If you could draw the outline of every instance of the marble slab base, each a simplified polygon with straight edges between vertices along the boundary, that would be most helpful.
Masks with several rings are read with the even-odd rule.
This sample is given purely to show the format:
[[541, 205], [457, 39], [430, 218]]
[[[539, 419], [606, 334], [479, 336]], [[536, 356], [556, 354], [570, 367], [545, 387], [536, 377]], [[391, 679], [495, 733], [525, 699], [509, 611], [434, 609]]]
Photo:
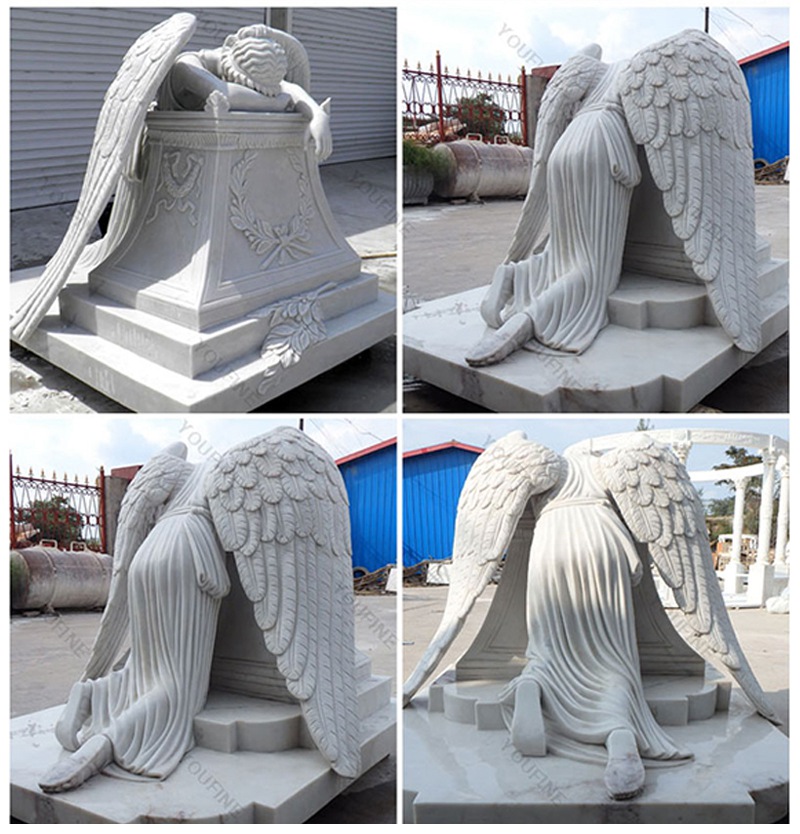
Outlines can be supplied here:
[[603, 782], [603, 766], [555, 756], [539, 758], [522, 757], [511, 744], [507, 730], [483, 730], [447, 719], [443, 713], [428, 712], [427, 693], [418, 697], [403, 711], [404, 745], [404, 822], [413, 823], [772, 823], [788, 813], [788, 738], [753, 711], [736, 690], [728, 712], [719, 712], [710, 719], [681, 726], [669, 726], [669, 733], [679, 746], [689, 748], [696, 758], [677, 767], [648, 768], [645, 792], [633, 801], [614, 802], [607, 798]]
[[[250, 749], [230, 753], [198, 746], [187, 753], [166, 782], [144, 782], [99, 775], [72, 792], [44, 795], [36, 782], [62, 752], [52, 731], [63, 707], [55, 707], [12, 720], [10, 750], [11, 772], [11, 815], [27, 823], [119, 823], [130, 824], [157, 823], [301, 823], [318, 811], [355, 780], [336, 775], [316, 749], [297, 748], [268, 753]], [[362, 774], [395, 750], [396, 707], [392, 701], [360, 721], [361, 735]], [[283, 704], [271, 704], [281, 716], [292, 709]], [[241, 723], [244, 707], [237, 703], [235, 718]], [[214, 711], [218, 721], [219, 708]]]
[[[487, 288], [476, 289], [429, 302], [403, 316], [404, 372], [496, 412], [686, 412], [754, 357], [738, 349], [720, 327], [708, 323], [708, 306], [703, 287], [626, 275], [609, 302], [610, 323], [583, 355], [543, 354], [521, 349], [496, 366], [472, 369], [463, 358], [487, 330], [478, 310]], [[762, 306], [762, 343], [765, 347], [788, 330], [788, 264], [774, 261], [772, 267], [764, 266], [761, 278]]]
[[[247, 324], [231, 325], [229, 334], [215, 332], [205, 337], [168, 321], [144, 321], [153, 317], [87, 293], [85, 278], [75, 277], [65, 292], [71, 306], [67, 324], [62, 319], [58, 301], [24, 347], [114, 400], [136, 412], [246, 412], [256, 408], [336, 366], [396, 332], [395, 299], [391, 294], [379, 291], [376, 300], [325, 320], [327, 339], [307, 347], [298, 362], [265, 379], [265, 362], [252, 346], [247, 354], [230, 359], [231, 345], [241, 345], [254, 338]], [[43, 266], [12, 273], [10, 307], [15, 310], [31, 290], [43, 270]], [[154, 332], [159, 336], [139, 344], [132, 336], [130, 349], [81, 325], [91, 320], [92, 329], [112, 328], [120, 342], [126, 334]], [[174, 370], [182, 362], [195, 365], [195, 377]], [[205, 371], [195, 363], [212, 356], [212, 369]]]

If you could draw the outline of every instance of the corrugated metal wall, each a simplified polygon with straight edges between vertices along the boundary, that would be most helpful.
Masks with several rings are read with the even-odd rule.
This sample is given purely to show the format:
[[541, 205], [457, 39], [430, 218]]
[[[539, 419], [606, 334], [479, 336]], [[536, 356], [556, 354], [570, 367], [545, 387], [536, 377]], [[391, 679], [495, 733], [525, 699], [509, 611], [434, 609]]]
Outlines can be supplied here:
[[403, 463], [403, 560], [406, 568], [426, 559], [448, 559], [452, 554], [452, 550], [456, 510], [461, 489], [472, 465], [477, 457], [477, 453], [457, 448], [449, 448], [404, 458]]
[[763, 159], [771, 163], [783, 158], [789, 154], [789, 51], [788, 47], [752, 60], [741, 66], [750, 91], [753, 128], [754, 159]]
[[371, 572], [396, 562], [397, 515], [396, 508], [396, 445], [392, 445], [338, 465], [349, 495], [353, 560], [353, 566]]
[[[131, 44], [141, 33], [180, 9], [174, 8], [15, 8], [11, 10], [11, 209], [17, 209], [77, 201], [100, 106], [106, 89]], [[333, 162], [393, 155], [396, 101], [395, 18], [393, 9], [293, 9], [289, 27], [306, 44], [312, 67], [312, 93], [318, 100], [332, 96]], [[241, 26], [266, 21], [266, 8], [186, 8], [198, 17], [198, 27], [188, 49], [217, 47], [225, 35]]]
[[292, 34], [304, 44], [312, 57], [311, 94], [319, 102], [331, 96], [331, 123], [334, 139], [334, 149], [330, 162], [337, 162], [395, 155], [397, 136], [396, 129], [397, 107], [396, 10], [391, 8], [315, 8], [291, 10], [290, 25]]

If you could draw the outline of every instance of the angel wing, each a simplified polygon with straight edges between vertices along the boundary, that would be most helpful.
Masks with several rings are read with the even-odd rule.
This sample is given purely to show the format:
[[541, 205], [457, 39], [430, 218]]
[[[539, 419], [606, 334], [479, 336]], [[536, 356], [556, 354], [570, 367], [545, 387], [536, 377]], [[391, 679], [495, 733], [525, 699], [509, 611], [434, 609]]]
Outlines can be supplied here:
[[444, 613], [436, 633], [416, 668], [404, 685], [404, 704], [408, 703], [439, 662], [461, 629], [475, 601], [487, 585], [498, 563], [511, 542], [512, 536], [530, 498], [554, 487], [563, 475], [564, 462], [559, 456], [545, 447], [527, 440], [523, 432], [514, 432], [496, 442], [480, 455], [469, 472], [460, 496], [457, 510], [450, 586]]
[[686, 621], [686, 627], [680, 630], [681, 636], [695, 649], [704, 654], [710, 653], [720, 659], [731, 672], [759, 713], [774, 723], [780, 723], [747, 662], [732, 627], [712, 564], [702, 505], [685, 469], [668, 447], [646, 438], [629, 446], [621, 447], [593, 460], [595, 472], [611, 494], [627, 527], [637, 541], [647, 546], [660, 575], [672, 590]]
[[354, 623], [348, 498], [338, 469], [323, 449], [298, 430], [282, 428], [236, 446], [223, 456], [207, 476], [207, 495], [212, 517], [223, 547], [233, 553], [243, 589], [253, 605], [255, 619], [292, 695], [299, 699], [312, 739], [337, 773], [354, 778], [360, 771], [360, 752], [354, 666]]
[[621, 103], [634, 140], [644, 146], [652, 176], [663, 197], [664, 207], [698, 277], [706, 282], [709, 299], [722, 326], [738, 347], [746, 351], [759, 350], [761, 331], [755, 260], [755, 220], [751, 121], [748, 90], [736, 60], [705, 33], [689, 29], [642, 50], [633, 57], [619, 79]]
[[567, 60], [558, 70], [547, 85], [541, 101], [536, 128], [531, 176], [526, 199], [505, 260], [506, 263], [524, 260], [533, 252], [545, 231], [548, 218], [547, 173], [547, 162], [557, 142], [575, 115], [583, 98], [590, 92], [607, 68], [600, 60], [600, 49], [594, 45]]
[[64, 239], [31, 294], [13, 315], [11, 321], [12, 336], [23, 343], [35, 330], [66, 283], [117, 183], [120, 176], [140, 140], [147, 111], [164, 77], [178, 54], [189, 39], [195, 27], [195, 17], [187, 13], [178, 13], [143, 34], [128, 51], [116, 76], [108, 89], [99, 115], [92, 147], [77, 207]]
[[288, 65], [285, 77], [287, 81], [298, 85], [308, 92], [310, 88], [310, 65], [306, 50], [300, 41], [285, 31], [269, 27], [265, 27], [267, 37], [281, 44], [287, 55]]
[[126, 491], [120, 509], [109, 599], [82, 678], [84, 680], [101, 677], [107, 673], [115, 661], [129, 624], [128, 595], [128, 573], [134, 557], [155, 523], [159, 514], [184, 480], [191, 465], [186, 463], [187, 448], [182, 442], [171, 445], [154, 457], [138, 472]]

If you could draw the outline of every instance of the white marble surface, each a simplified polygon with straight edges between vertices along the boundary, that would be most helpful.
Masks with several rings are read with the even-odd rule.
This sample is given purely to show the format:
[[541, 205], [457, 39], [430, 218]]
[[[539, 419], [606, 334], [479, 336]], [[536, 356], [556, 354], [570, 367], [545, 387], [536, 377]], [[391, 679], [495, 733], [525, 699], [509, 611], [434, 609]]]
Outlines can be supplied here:
[[[497, 268], [480, 310], [491, 330], [467, 355], [472, 365], [496, 364], [531, 338], [554, 351], [584, 353], [607, 323], [607, 300], [619, 282], [629, 233], [628, 261], [647, 266], [646, 273], [700, 282], [725, 334], [741, 349], [753, 353], [761, 348], [760, 301], [754, 280], [756, 255], [752, 143], [746, 82], [733, 56], [707, 34], [688, 29], [641, 49], [628, 60], [604, 65], [600, 46], [593, 43], [563, 63], [547, 86], [538, 112], [530, 189], [505, 260]], [[643, 179], [631, 223], [628, 216], [632, 198]], [[702, 177], [696, 166], [702, 158]]]
[[[327, 337], [324, 342], [309, 346], [301, 360], [278, 375], [265, 378], [266, 362], [252, 346], [242, 356], [230, 357], [252, 337], [247, 335], [248, 326], [225, 329], [202, 334], [124, 307], [113, 301], [95, 298], [92, 310], [87, 313], [94, 326], [114, 329], [121, 344], [116, 344], [75, 323], [60, 320], [58, 300], [25, 346], [34, 353], [112, 399], [136, 412], [248, 412], [338, 365], [395, 332], [395, 296], [379, 290], [376, 300], [326, 320]], [[35, 267], [12, 274], [11, 294], [12, 304], [23, 298], [42, 270]], [[171, 357], [168, 364], [193, 362], [192, 357], [211, 367], [192, 378], [161, 363], [165, 354]], [[85, 279], [75, 275], [66, 291], [77, 306], [87, 291]], [[140, 340], [136, 334], [143, 331], [147, 338]], [[132, 324], [144, 329], [135, 332]]]
[[[304, 47], [291, 35], [257, 24], [230, 35], [219, 49], [177, 55], [196, 25], [193, 15], [178, 14], [143, 35], [129, 51], [103, 105], [79, 203], [63, 242], [46, 267], [12, 281], [12, 336], [21, 345], [134, 411], [246, 411], [257, 407], [350, 358], [394, 332], [393, 306], [387, 294], [379, 293], [377, 276], [361, 272], [361, 261], [336, 224], [321, 184], [317, 162], [332, 152], [327, 102], [318, 105], [307, 92], [310, 71]], [[94, 245], [86, 243], [113, 192], [114, 202], [106, 235]], [[158, 92], [158, 108], [148, 108]]]
[[[463, 358], [486, 330], [479, 309], [485, 289], [476, 289], [432, 301], [403, 316], [404, 372], [496, 412], [685, 412], [750, 360], [753, 355], [738, 350], [721, 328], [704, 325], [680, 329], [652, 328], [638, 330], [612, 323], [603, 329], [590, 347], [582, 355], [551, 355], [519, 350], [495, 367], [472, 368]], [[778, 264], [783, 276], [782, 287], [762, 299], [762, 345], [768, 345], [788, 329], [788, 270]], [[665, 282], [662, 291], [683, 295], [686, 286], [677, 282]]]
[[633, 801], [613, 802], [606, 798], [602, 765], [587, 764], [559, 757], [525, 758], [515, 752], [506, 730], [483, 731], [448, 720], [442, 714], [427, 712], [425, 695], [418, 696], [404, 712], [404, 804], [406, 823], [736, 823], [775, 822], [788, 812], [788, 739], [766, 721], [755, 714], [739, 693], [735, 693], [730, 711], [684, 727], [669, 727], [676, 742], [689, 748], [695, 757], [685, 764], [667, 768], [648, 768], [645, 792]]
[[[100, 774], [70, 794], [44, 795], [36, 785], [44, 763], [57, 757], [60, 749], [52, 730], [62, 708], [58, 707], [13, 719], [11, 726], [11, 815], [28, 823], [116, 823], [131, 824], [154, 823], [299, 823], [311, 816], [355, 780], [336, 775], [317, 750], [300, 748], [268, 753], [247, 751], [232, 754], [196, 747], [187, 753], [168, 782], [133, 782]], [[396, 709], [391, 701], [360, 722], [361, 774], [395, 750]]]

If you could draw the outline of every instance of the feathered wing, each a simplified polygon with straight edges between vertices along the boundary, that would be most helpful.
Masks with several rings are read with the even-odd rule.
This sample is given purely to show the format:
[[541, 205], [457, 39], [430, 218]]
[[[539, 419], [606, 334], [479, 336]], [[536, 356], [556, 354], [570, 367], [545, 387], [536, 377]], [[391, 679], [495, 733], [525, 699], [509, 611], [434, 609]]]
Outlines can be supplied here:
[[275, 41], [281, 45], [287, 54], [288, 65], [285, 77], [286, 81], [296, 84], [308, 92], [310, 88], [310, 65], [306, 50], [302, 43], [293, 36], [284, 31], [270, 27], [265, 27], [267, 37]]
[[243, 590], [253, 605], [255, 619], [264, 636], [266, 648], [275, 656], [290, 693], [299, 700], [313, 741], [337, 773], [353, 778], [361, 771], [355, 675], [353, 590], [348, 499], [340, 473], [326, 452], [303, 433], [290, 428], [282, 428], [239, 445], [228, 451], [207, 475], [207, 495], [212, 517], [223, 547], [233, 553]]
[[147, 111], [175, 58], [191, 36], [195, 26], [195, 16], [180, 12], [143, 34], [128, 51], [117, 74], [108, 89], [97, 122], [94, 139], [77, 207], [64, 239], [30, 295], [11, 318], [12, 336], [23, 342], [34, 332], [70, 276], [103, 210], [117, 187], [118, 180], [140, 140]]
[[702, 503], [685, 469], [670, 448], [646, 438], [610, 452], [595, 460], [595, 471], [613, 498], [627, 527], [637, 541], [647, 546], [660, 575], [672, 590], [676, 601], [685, 616], [685, 626], [678, 631], [691, 647], [705, 655], [711, 654], [720, 659], [731, 672], [759, 713], [771, 721], [780, 723], [744, 656], [730, 621], [712, 562]]
[[187, 451], [183, 443], [172, 445], [151, 459], [137, 474], [125, 492], [119, 514], [109, 598], [82, 679], [86, 680], [102, 677], [111, 669], [127, 632], [129, 621], [128, 598], [128, 575], [133, 559], [167, 503], [187, 476], [189, 465], [185, 462]]
[[642, 50], [634, 56], [620, 78], [621, 101], [634, 141], [644, 146], [652, 176], [663, 197], [664, 207], [698, 277], [706, 282], [709, 298], [722, 327], [740, 349], [753, 352], [760, 348], [761, 328], [755, 256], [755, 217], [750, 103], [746, 83], [735, 59], [708, 35], [689, 29]]
[[579, 53], [566, 61], [557, 71], [547, 85], [541, 101], [535, 135], [533, 160], [530, 182], [523, 208], [506, 257], [506, 262], [517, 262], [525, 259], [534, 251], [547, 227], [549, 205], [546, 185], [548, 160], [557, 142], [575, 115], [582, 100], [595, 85], [607, 67], [602, 62], [589, 54]]
[[562, 477], [563, 459], [545, 447], [527, 440], [522, 432], [514, 432], [495, 443], [479, 456], [472, 467], [462, 490], [457, 509], [450, 584], [444, 614], [435, 635], [416, 668], [404, 685], [404, 703], [408, 703], [437, 665], [461, 629], [476, 600], [485, 588], [511, 541], [518, 523], [530, 498], [554, 487]]

